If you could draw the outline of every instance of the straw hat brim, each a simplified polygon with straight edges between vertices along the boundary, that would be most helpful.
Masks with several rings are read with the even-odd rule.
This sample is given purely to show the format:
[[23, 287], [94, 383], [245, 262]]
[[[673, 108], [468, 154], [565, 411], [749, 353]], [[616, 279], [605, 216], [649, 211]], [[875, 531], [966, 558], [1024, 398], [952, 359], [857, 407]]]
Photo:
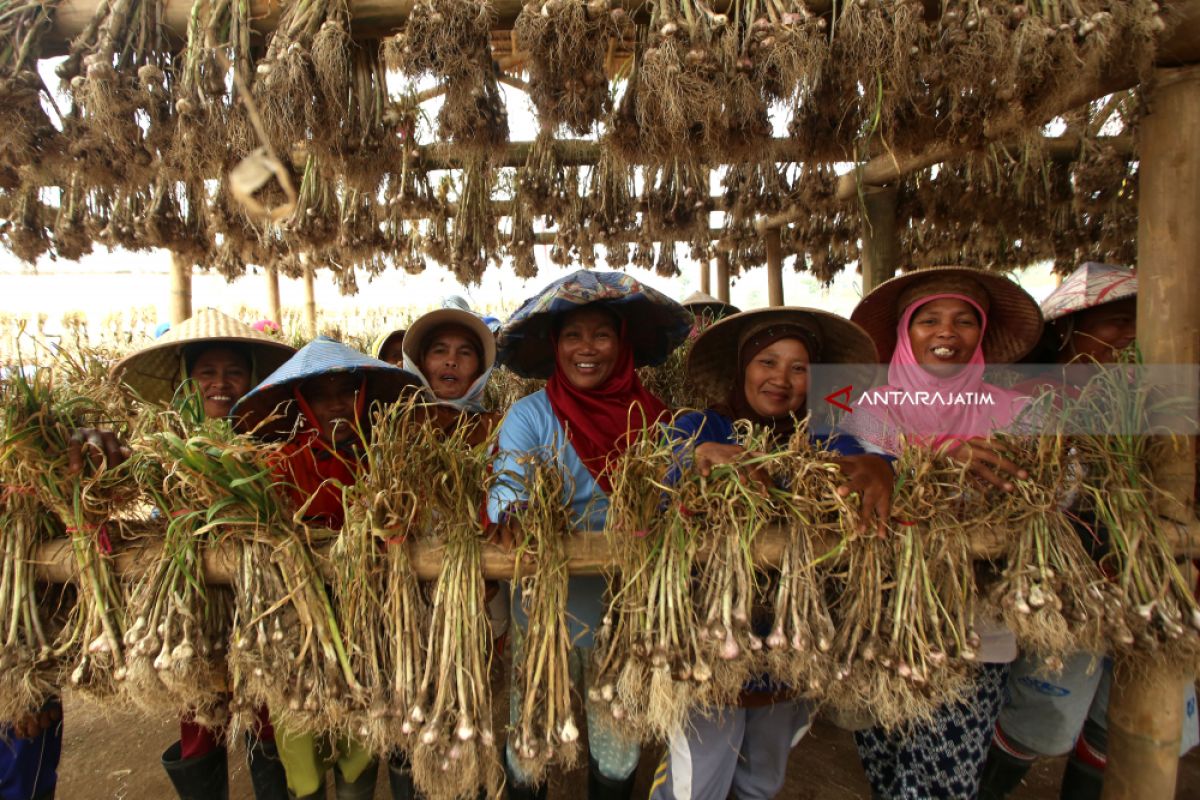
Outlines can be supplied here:
[[883, 361], [890, 360], [897, 344], [897, 329], [902, 311], [897, 306], [901, 296], [925, 281], [931, 282], [929, 295], [944, 293], [937, 285], [939, 279], [950, 281], [971, 278], [986, 292], [989, 301], [986, 330], [982, 344], [985, 361], [992, 363], [1015, 363], [1036, 346], [1041, 337], [1043, 322], [1039, 305], [1025, 290], [1009, 278], [966, 267], [934, 267], [913, 271], [884, 282], [862, 299], [851, 315], [851, 320], [861, 326], [872, 338]]
[[702, 314], [724, 317], [740, 313], [740, 309], [732, 304], [722, 301], [706, 293], [698, 291], [690, 295], [682, 301], [682, 305], [694, 315], [698, 316]]
[[125, 383], [143, 400], [153, 403], [171, 402], [181, 377], [181, 360], [185, 347], [200, 344], [215, 346], [224, 344], [244, 346], [249, 349], [254, 360], [255, 380], [260, 380], [273, 372], [295, 354], [295, 349], [239, 321], [212, 309], [205, 309], [145, 347], [113, 364], [111, 374]]
[[819, 344], [821, 364], [875, 364], [878, 360], [876, 348], [867, 332], [853, 322], [830, 312], [804, 307], [772, 307], [741, 312], [716, 322], [697, 337], [688, 356], [687, 371], [691, 380], [709, 402], [720, 403], [726, 400], [734, 384], [739, 362], [739, 343], [744, 332], [755, 325], [788, 324], [805, 327]]
[[470, 312], [455, 308], [443, 308], [426, 313], [412, 323], [405, 334], [403, 345], [403, 351], [413, 364], [419, 364], [421, 347], [424, 339], [433, 331], [441, 326], [450, 324], [461, 325], [476, 334], [483, 348], [482, 359], [483, 373], [495, 366], [497, 356], [496, 337], [480, 317]]

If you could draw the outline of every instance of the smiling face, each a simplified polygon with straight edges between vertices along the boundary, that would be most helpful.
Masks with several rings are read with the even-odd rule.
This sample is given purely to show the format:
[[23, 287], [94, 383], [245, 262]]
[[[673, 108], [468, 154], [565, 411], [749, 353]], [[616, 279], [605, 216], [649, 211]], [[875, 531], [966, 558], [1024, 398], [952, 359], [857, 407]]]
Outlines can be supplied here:
[[972, 305], [959, 298], [941, 298], [922, 305], [911, 317], [908, 330], [913, 354], [916, 360], [926, 371], [939, 377], [949, 377], [958, 373], [970, 361], [979, 345], [982, 331], [978, 313]]
[[584, 308], [567, 315], [558, 334], [557, 345], [557, 358], [558, 368], [571, 384], [577, 388], [587, 390], [599, 388], [608, 380], [616, 366], [619, 350], [619, 331], [613, 316], [600, 310]]
[[436, 397], [441, 400], [454, 400], [464, 396], [481, 373], [481, 360], [476, 337], [460, 325], [444, 325], [432, 331], [423, 344], [420, 368]]
[[798, 338], [784, 338], [772, 343], [753, 356], [746, 367], [743, 381], [745, 398], [752, 409], [762, 417], [777, 418], [800, 412], [806, 406], [810, 358], [807, 348]]
[[322, 439], [328, 444], [335, 446], [348, 440], [356, 435], [355, 415], [356, 397], [361, 385], [361, 377], [347, 372], [320, 376], [305, 381], [301, 388], [301, 393], [311, 410]]
[[1127, 298], [1081, 311], [1074, 315], [1073, 330], [1067, 346], [1063, 352], [1064, 360], [1093, 359], [1101, 363], [1112, 363], [1120, 352], [1134, 343], [1136, 336], [1136, 298]]
[[219, 418], [226, 417], [240, 398], [249, 391], [251, 379], [251, 367], [242, 353], [229, 347], [215, 346], [204, 350], [196, 359], [189, 376], [198, 386], [203, 399], [205, 415], [209, 418]]

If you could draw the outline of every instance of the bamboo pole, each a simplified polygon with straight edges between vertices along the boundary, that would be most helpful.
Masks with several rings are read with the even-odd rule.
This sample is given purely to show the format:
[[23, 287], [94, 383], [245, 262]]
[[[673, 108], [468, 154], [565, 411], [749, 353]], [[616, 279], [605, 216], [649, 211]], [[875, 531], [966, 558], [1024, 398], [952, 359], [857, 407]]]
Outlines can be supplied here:
[[[1156, 70], [1140, 127], [1138, 262], [1139, 273], [1138, 340], [1146, 364], [1178, 364], [1180, 369], [1193, 369], [1200, 360], [1200, 65], [1180, 69]], [[1160, 660], [1142, 659], [1135, 665], [1117, 660], [1108, 711], [1109, 756], [1102, 797], [1106, 800], [1175, 796], [1185, 684], [1194, 677]], [[1156, 483], [1170, 494], [1173, 500], [1160, 511], [1175, 520], [1194, 520], [1193, 495], [1195, 484], [1194, 441], [1175, 441], [1158, 450], [1152, 467]]]
[[304, 281], [306, 334], [309, 339], [315, 339], [317, 335], [317, 311], [315, 298], [314, 277], [314, 270], [311, 264], [305, 258], [303, 275]]
[[716, 255], [716, 296], [718, 300], [724, 303], [730, 303], [730, 282], [729, 257], [727, 252], [719, 250]]
[[[157, 562], [161, 546], [161, 532], [166, 523], [150, 523], [132, 527], [139, 538], [131, 542], [114, 542], [113, 566], [116, 573], [128, 579], [138, 577]], [[613, 568], [613, 555], [606, 536], [599, 532], [568, 533], [565, 538], [568, 571], [573, 574], [604, 574]], [[77, 569], [69, 540], [63, 539], [41, 544], [34, 558], [40, 579], [56, 584], [74, 580]], [[230, 541], [205, 548], [203, 566], [206, 582], [213, 584], [230, 584], [239, 562], [237, 546]], [[751, 548], [755, 563], [763, 567], [778, 566], [792, 533], [791, 529], [783, 526], [770, 526], [757, 533]], [[435, 580], [439, 575], [444, 546], [436, 541], [412, 538], [407, 544], [414, 573], [422, 580]], [[481, 571], [486, 579], [512, 578], [515, 564], [515, 552], [486, 541], [482, 546]], [[980, 531], [971, 538], [971, 553], [975, 559], [991, 560], [1003, 555], [1007, 546], [1004, 531]], [[1171, 524], [1176, 551], [1181, 554], [1200, 555], [1200, 521], [1188, 526]], [[809, 532], [817, 538], [813, 546], [822, 552], [837, 545], [838, 534]], [[327, 547], [316, 549], [318, 567], [326, 577], [334, 578]]]
[[711, 294], [711, 264], [706, 260], [700, 262], [698, 266], [700, 275], [700, 291], [706, 294]]
[[281, 308], [279, 274], [277, 266], [274, 264], [266, 266], [266, 275], [268, 302], [268, 310], [269, 318], [278, 325], [282, 325], [282, 315]]
[[171, 325], [178, 325], [192, 316], [192, 264], [176, 253], [172, 252], [171, 258], [170, 315]]
[[779, 228], [772, 228], [763, 232], [766, 248], [768, 288], [768, 305], [772, 307], [779, 307], [784, 305], [784, 299], [782, 273], [782, 247]]
[[862, 292], [864, 296], [881, 283], [894, 276], [899, 264], [899, 240], [897, 230], [896, 209], [897, 187], [893, 184], [886, 187], [870, 187], [864, 193], [862, 215], [863, 231], [862, 235], [863, 243], [860, 260], [860, 267], [862, 278]]

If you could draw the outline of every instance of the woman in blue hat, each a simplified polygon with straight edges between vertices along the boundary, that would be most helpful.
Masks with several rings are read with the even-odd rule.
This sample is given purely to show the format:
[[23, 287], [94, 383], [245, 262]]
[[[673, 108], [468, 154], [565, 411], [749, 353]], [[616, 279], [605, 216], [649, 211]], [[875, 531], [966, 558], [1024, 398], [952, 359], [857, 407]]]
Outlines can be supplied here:
[[[363, 433], [369, 430], [371, 405], [394, 403], [406, 388], [420, 385], [416, 375], [360, 353], [340, 343], [322, 337], [307, 345], [240, 401], [232, 413], [240, 429], [269, 439], [287, 438], [278, 470], [296, 505], [304, 508], [306, 521], [337, 530], [343, 523], [342, 487], [353, 484], [366, 461]], [[337, 800], [370, 800], [374, 795], [378, 763], [366, 748], [347, 736], [333, 737], [310, 731], [295, 731], [276, 725], [276, 742], [286, 775], [289, 795], [298, 800], [315, 800], [325, 797], [325, 775], [334, 765]], [[411, 786], [396, 796], [411, 797]]]
[[[519, 477], [525, 473], [522, 457], [534, 452], [550, 456], [565, 474], [569, 505], [575, 529], [598, 532], [604, 530], [608, 505], [610, 463], [629, 445], [666, 414], [665, 405], [642, 386], [634, 368], [662, 362], [686, 337], [691, 325], [690, 316], [678, 303], [622, 273], [579, 271], [555, 282], [522, 305], [501, 330], [499, 361], [522, 377], [547, 378], [546, 388], [515, 402], [500, 426], [496, 473], [502, 476], [489, 497], [488, 512], [503, 534], [507, 508], [525, 499]], [[604, 726], [589, 725], [590, 763], [587, 794], [591, 798], [629, 798], [640, 753], [639, 742], [622, 738]], [[569, 585], [567, 610], [576, 666], [583, 664], [604, 612], [606, 581], [598, 576], [572, 576]], [[511, 742], [506, 749], [509, 797], [545, 797], [545, 786], [533, 787], [516, 762]]]

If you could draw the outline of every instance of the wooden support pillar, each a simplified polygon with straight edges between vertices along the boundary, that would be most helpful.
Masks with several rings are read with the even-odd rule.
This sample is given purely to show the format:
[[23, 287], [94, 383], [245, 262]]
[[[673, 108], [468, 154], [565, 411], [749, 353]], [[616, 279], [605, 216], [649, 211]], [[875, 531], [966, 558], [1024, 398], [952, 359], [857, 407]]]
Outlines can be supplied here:
[[[1181, 69], [1156, 69], [1140, 126], [1140, 162], [1138, 196], [1138, 342], [1146, 364], [1192, 365], [1200, 363], [1200, 65]], [[1136, 667], [1117, 659], [1108, 712], [1108, 760], [1102, 797], [1108, 800], [1175, 797], [1185, 684], [1194, 677], [1155, 659], [1141, 659]], [[1192, 441], [1185, 440], [1163, 450], [1152, 465], [1155, 482], [1173, 497], [1160, 512], [1174, 519], [1194, 519], [1193, 502], [1195, 467]]]
[[784, 300], [782, 274], [782, 256], [780, 232], [779, 228], [769, 228], [762, 233], [765, 238], [767, 266], [768, 288], [768, 305], [772, 307], [784, 306]]
[[716, 298], [723, 303], [730, 303], [730, 271], [729, 266], [728, 253], [722, 250], [717, 252], [716, 261]]
[[700, 278], [700, 291], [706, 294], [711, 294], [711, 264], [707, 260], [699, 262]]
[[176, 325], [192, 317], [192, 264], [178, 254], [172, 252], [171, 257], [170, 319], [171, 325]]
[[305, 313], [307, 337], [311, 340], [317, 336], [317, 315], [314, 284], [314, 270], [311, 264], [306, 260], [304, 264]]
[[863, 297], [880, 284], [894, 276], [899, 264], [899, 242], [896, 215], [897, 187], [893, 184], [885, 187], [868, 187], [864, 189], [862, 220], [862, 248], [860, 256], [860, 267], [862, 278], [862, 291]]
[[274, 264], [266, 266], [266, 273], [268, 304], [268, 311], [269, 319], [277, 324], [282, 325], [282, 313], [281, 308], [279, 274], [277, 266]]

